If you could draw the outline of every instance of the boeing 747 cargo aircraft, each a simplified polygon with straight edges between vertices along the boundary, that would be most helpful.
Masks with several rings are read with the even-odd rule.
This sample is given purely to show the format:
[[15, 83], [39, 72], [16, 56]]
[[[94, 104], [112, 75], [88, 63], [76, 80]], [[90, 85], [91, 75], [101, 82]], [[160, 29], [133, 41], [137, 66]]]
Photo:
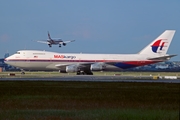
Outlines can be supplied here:
[[49, 32], [48, 33], [48, 39], [46, 40], [39, 40], [36, 42], [45, 43], [43, 44], [48, 44], [50, 48], [51, 47], [53, 46], [51, 45], [59, 45], [59, 47], [63, 46], [61, 45], [66, 46], [67, 43], [73, 42], [76, 40], [63, 41], [62, 39], [58, 38], [55, 39], [55, 38], [52, 39]]
[[175, 30], [167, 30], [154, 40], [137, 54], [86, 54], [78, 53], [80, 54], [70, 53], [60, 53], [44, 51], [34, 50], [21, 50], [16, 52], [16, 53], [9, 57], [5, 59], [5, 63], [26, 70], [58, 70], [63, 73], [74, 72], [78, 75], [82, 74], [93, 75], [92, 71], [111, 71], [125, 69], [140, 66], [161, 62], [168, 60], [172, 57], [177, 55], [171, 55], [167, 54], [168, 49], [171, 43], [173, 37], [175, 33]]

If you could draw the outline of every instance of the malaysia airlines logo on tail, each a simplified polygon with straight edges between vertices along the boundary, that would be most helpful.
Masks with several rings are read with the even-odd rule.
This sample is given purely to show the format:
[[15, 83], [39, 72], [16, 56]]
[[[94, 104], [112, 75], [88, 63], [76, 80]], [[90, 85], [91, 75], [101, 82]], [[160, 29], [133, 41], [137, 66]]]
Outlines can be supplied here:
[[[152, 47], [152, 51], [155, 53], [157, 53], [158, 49], [160, 50], [163, 50], [163, 47], [166, 47], [165, 44], [166, 43], [168, 42], [162, 42], [161, 43], [162, 39], [159, 40], [155, 41], [151, 47]], [[165, 38], [164, 40], [166, 40]], [[159, 48], [160, 48], [161, 49], [159, 49]]]

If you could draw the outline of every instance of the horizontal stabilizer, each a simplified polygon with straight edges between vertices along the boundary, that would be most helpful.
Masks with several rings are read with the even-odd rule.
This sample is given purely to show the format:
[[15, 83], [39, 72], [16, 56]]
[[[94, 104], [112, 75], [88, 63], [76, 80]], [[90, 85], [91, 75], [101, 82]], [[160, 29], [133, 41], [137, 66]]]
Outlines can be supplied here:
[[168, 60], [172, 57], [176, 56], [178, 55], [169, 55], [165, 56], [157, 57], [152, 58], [148, 58], [148, 60], [164, 60], [162, 61], [167, 60]]

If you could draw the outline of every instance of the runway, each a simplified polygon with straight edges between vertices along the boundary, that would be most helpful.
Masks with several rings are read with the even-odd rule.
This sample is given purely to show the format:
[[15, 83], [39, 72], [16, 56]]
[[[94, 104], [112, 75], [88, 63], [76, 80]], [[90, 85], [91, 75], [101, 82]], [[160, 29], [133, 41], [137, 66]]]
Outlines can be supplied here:
[[152, 79], [152, 77], [146, 76], [141, 77], [127, 76], [93, 76], [89, 75], [91, 76], [81, 75], [83, 76], [79, 75], [81, 76], [68, 76], [52, 77], [28, 77], [30, 78], [24, 77], [12, 77], [4, 78], [0, 78], [0, 81], [73, 81], [90, 82], [138, 82], [155, 83], [180, 83], [180, 80], [178, 79]]

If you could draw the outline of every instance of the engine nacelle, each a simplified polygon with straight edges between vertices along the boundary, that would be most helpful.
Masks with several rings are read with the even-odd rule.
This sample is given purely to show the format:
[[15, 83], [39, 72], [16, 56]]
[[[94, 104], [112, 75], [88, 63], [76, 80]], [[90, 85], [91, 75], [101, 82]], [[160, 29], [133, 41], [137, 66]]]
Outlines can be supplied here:
[[63, 43], [63, 46], [66, 46], [66, 43]]
[[94, 63], [96, 64], [91, 64], [90, 69], [92, 71], [100, 71], [105, 69], [105, 64], [103, 63]]
[[67, 73], [66, 70], [59, 70], [59, 73]]
[[67, 73], [72, 72], [77, 72], [78, 70], [78, 66], [76, 65], [69, 65], [71, 66], [66, 66], [66, 72], [69, 72]]

